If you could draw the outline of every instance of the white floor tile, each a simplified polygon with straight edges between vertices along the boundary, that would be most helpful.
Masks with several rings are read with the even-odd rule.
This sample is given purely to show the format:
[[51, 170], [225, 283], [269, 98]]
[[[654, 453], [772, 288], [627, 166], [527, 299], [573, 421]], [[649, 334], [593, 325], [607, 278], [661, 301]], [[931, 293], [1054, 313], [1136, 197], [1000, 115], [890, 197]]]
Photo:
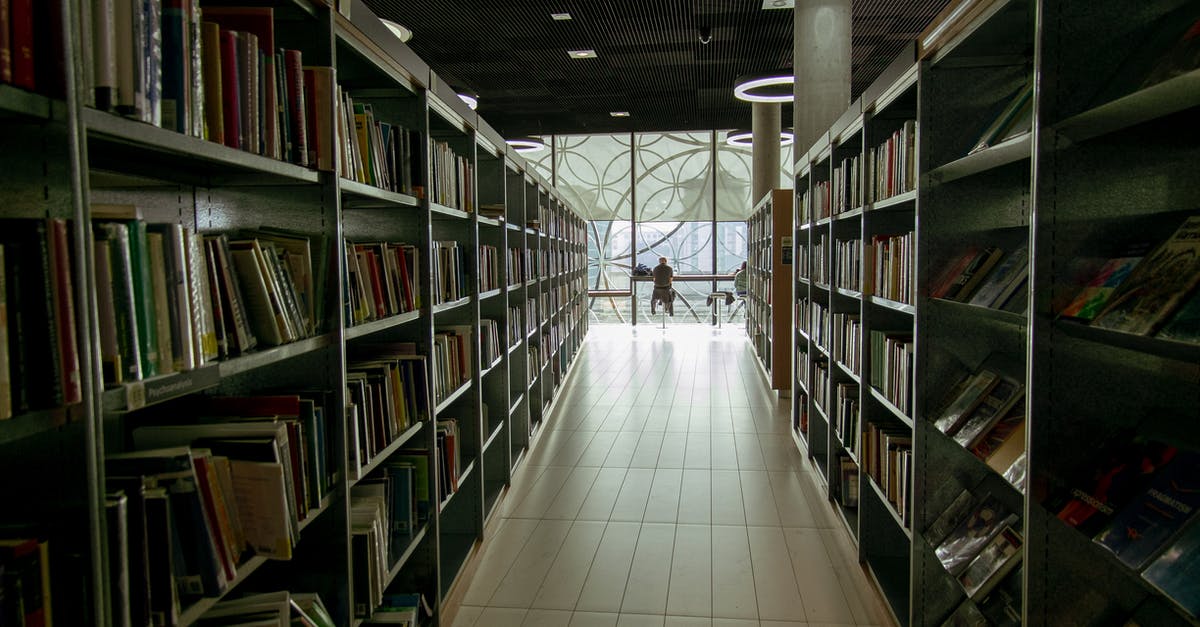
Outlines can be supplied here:
[[664, 433], [646, 432], [642, 434], [637, 448], [630, 462], [630, 467], [643, 468], [657, 468], [659, 455], [663, 445], [664, 439]]
[[746, 524], [753, 526], [779, 526], [780, 520], [768, 475], [765, 471], [741, 470], [740, 475], [742, 490], [742, 494], [746, 515]]
[[660, 615], [626, 614], [620, 614], [617, 627], [664, 627], [664, 616]]
[[758, 619], [757, 603], [750, 549], [746, 526], [727, 526], [713, 525], [712, 530], [712, 600], [714, 617]]
[[626, 584], [634, 556], [641, 527], [639, 523], [619, 522], [611, 522], [607, 526], [587, 576], [576, 606], [576, 610], [616, 612], [620, 610]]
[[452, 627], [474, 627], [477, 621], [484, 611], [485, 607], [473, 606], [464, 606], [459, 608], [454, 618]]
[[677, 522], [691, 524], [710, 524], [712, 520], [712, 514], [711, 471], [707, 469], [685, 469], [682, 474]]
[[467, 606], [485, 606], [539, 524], [537, 519], [514, 519], [506, 519], [494, 538], [490, 542], [489, 549], [481, 560], [463, 600]]
[[708, 617], [676, 616], [667, 616], [665, 622], [665, 627], [712, 627], [712, 619]]
[[478, 627], [521, 627], [528, 610], [499, 607], [487, 607], [474, 624]]
[[690, 432], [687, 436], [687, 442], [684, 465], [685, 468], [702, 469], [707, 469], [712, 467], [711, 449], [711, 438], [709, 433], [705, 432]]
[[595, 520], [608, 521], [611, 515], [628, 470], [624, 466], [614, 468], [601, 468], [576, 515], [578, 520]]
[[679, 505], [682, 476], [682, 470], [671, 468], [658, 468], [655, 472], [651, 487], [647, 504], [643, 518], [644, 522], [672, 523], [676, 522]]
[[615, 627], [619, 615], [615, 613], [604, 613], [582, 612], [578, 611], [573, 614], [569, 627]]
[[755, 587], [758, 604], [759, 618], [763, 620], [782, 620], [805, 621], [805, 614], [790, 558], [782, 549], [786, 546], [782, 529], [777, 527], [747, 527], [750, 543]]
[[804, 604], [806, 618], [811, 622], [842, 623], [853, 623], [855, 619], [850, 609], [818, 529], [804, 529], [785, 529], [784, 534], [797, 582]]
[[712, 574], [711, 527], [704, 525], [677, 525], [676, 530], [674, 550], [671, 566], [671, 576], [666, 610], [668, 614], [708, 617], [712, 615]]
[[675, 530], [675, 524], [643, 524], [631, 567], [620, 611], [627, 613], [646, 613], [659, 614], [664, 613], [668, 591]]
[[606, 522], [586, 521], [576, 521], [562, 545], [537, 594], [531, 607], [543, 609], [574, 609], [606, 527]]
[[529, 608], [546, 573], [551, 566], [572, 525], [571, 521], [544, 520], [540, 523], [489, 601], [489, 606], [516, 608]]
[[526, 615], [521, 627], [565, 627], [569, 625], [572, 617], [573, 612], [569, 610], [530, 609]]
[[617, 431], [600, 431], [594, 435], [587, 448], [576, 463], [577, 466], [593, 466], [597, 467], [602, 466], [609, 453], [611, 448], [616, 440], [618, 433]]
[[735, 470], [712, 470], [712, 524], [717, 525], [745, 525], [746, 521], [744, 508], [740, 474]]
[[602, 465], [606, 467], [613, 467], [626, 468], [630, 466], [632, 460], [642, 436], [641, 432], [627, 431], [619, 431], [609, 452]]
[[541, 517], [545, 519], [574, 519], [587, 496], [600, 470], [598, 467], [576, 466], [571, 474], [564, 483], [553, 502], [546, 508]]
[[519, 518], [541, 518], [556, 498], [563, 485], [575, 470], [570, 467], [552, 466], [546, 468], [539, 476], [521, 503], [512, 510], [509, 516]]
[[659, 468], [666, 468], [683, 469], [684, 463], [686, 453], [687, 437], [686, 433], [681, 433], [677, 432], [673, 433], [668, 432], [665, 435], [660, 451], [659, 458], [656, 466]]
[[643, 518], [655, 471], [647, 468], [630, 468], [626, 474], [615, 504], [609, 520], [641, 522]]

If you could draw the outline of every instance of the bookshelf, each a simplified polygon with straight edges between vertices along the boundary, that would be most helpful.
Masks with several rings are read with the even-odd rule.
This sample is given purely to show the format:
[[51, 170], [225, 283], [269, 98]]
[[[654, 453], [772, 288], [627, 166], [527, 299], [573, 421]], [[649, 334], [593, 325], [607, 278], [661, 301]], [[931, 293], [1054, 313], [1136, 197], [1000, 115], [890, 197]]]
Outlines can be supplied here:
[[[99, 110], [83, 65], [68, 64], [66, 96], [51, 97], [0, 84], [0, 146], [7, 148], [0, 173], [0, 195], [5, 201], [7, 280], [15, 268], [32, 272], [32, 253], [12, 238], [42, 228], [55, 271], [37, 270], [56, 282], [50, 328], [38, 330], [26, 316], [5, 357], [53, 341], [56, 366], [31, 360], [26, 375], [46, 373], [55, 390], [27, 397], [28, 380], [20, 380], [16, 412], [0, 420], [0, 469], [37, 480], [6, 482], [0, 496], [25, 505], [0, 516], [5, 535], [45, 542], [54, 618], [62, 625], [120, 624], [128, 607], [148, 602], [108, 583], [131, 549], [114, 541], [112, 490], [129, 464], [111, 458], [142, 449], [152, 430], [190, 423], [228, 402], [300, 403], [300, 418], [278, 419], [294, 437], [295, 480], [279, 498], [295, 514], [287, 561], [250, 553], [229, 556], [223, 587], [180, 598], [167, 621], [186, 627], [229, 598], [281, 589], [318, 593], [337, 625], [368, 624], [385, 594], [420, 593], [433, 608], [433, 625], [483, 538], [514, 470], [536, 441], [537, 424], [548, 415], [585, 334], [583, 220], [481, 119], [460, 104], [451, 90], [356, 0], [345, 14], [321, 2], [280, 0], [253, 3], [279, 48], [299, 51], [313, 83], [307, 104], [312, 163], [298, 164], [283, 147], [273, 156], [264, 121], [261, 154]], [[126, 225], [112, 233], [158, 224], [182, 238], [196, 236], [201, 263], [232, 272], [229, 285], [245, 283], [243, 259], [256, 259], [276, 316], [269, 326], [243, 301], [257, 346], [241, 345], [229, 326], [226, 352], [178, 366], [163, 357], [138, 375], [114, 380], [100, 303], [111, 297], [114, 274], [97, 266], [114, 244], [98, 235], [104, 222]], [[374, 486], [388, 485], [414, 455], [427, 463], [426, 484], [408, 484], [431, 495], [427, 517], [416, 517], [408, 533], [390, 538], [386, 555], [364, 559], [360, 519]], [[434, 398], [433, 377], [449, 357], [437, 355], [444, 331], [457, 332], [462, 379], [442, 398]], [[88, 12], [65, 0], [63, 29], [89, 31]], [[381, 134], [358, 142], [354, 114], [369, 115]], [[192, 452], [192, 463], [211, 468], [230, 444], [212, 441], [214, 456]], [[232, 531], [210, 520], [187, 526], [223, 539]], [[393, 376], [408, 387], [390, 406], [381, 395]], [[219, 234], [227, 234], [238, 264], [218, 260]], [[163, 308], [155, 348], [164, 349], [172, 337]], [[521, 261], [539, 259], [538, 272], [505, 264], [509, 250]], [[5, 299], [9, 316], [32, 311], [25, 300]], [[241, 257], [254, 241], [280, 256]], [[305, 264], [278, 251], [303, 241]], [[213, 485], [201, 489], [209, 499], [234, 498], [231, 493]], [[81, 59], [75, 38], [66, 38], [66, 58]], [[531, 372], [528, 347], [547, 349]], [[180, 284], [188, 287], [193, 277], [182, 267]], [[175, 586], [170, 576], [146, 584]], [[168, 303], [150, 298], [148, 312]], [[166, 294], [165, 288], [147, 285], [147, 293]]]
[[748, 221], [747, 305], [746, 329], [759, 361], [773, 389], [783, 391], [791, 390], [791, 359], [787, 339], [791, 334], [788, 312], [792, 288], [792, 273], [784, 268], [792, 263], [789, 255], [792, 251], [788, 238], [792, 200], [791, 189], [774, 189], [757, 202]]
[[[901, 625], [940, 625], [950, 619], [1003, 624], [1197, 624], [1194, 595], [1161, 574], [1174, 563], [1195, 563], [1196, 553], [1164, 551], [1198, 523], [1186, 512], [1154, 541], [1147, 558], [1131, 565], [1122, 545], [1104, 536], [1107, 520], [1139, 502], [1137, 495], [1113, 496], [1094, 521], [1075, 522], [1069, 510], [1124, 453], [1163, 482], [1185, 465], [1200, 441], [1191, 422], [1177, 420], [1197, 407], [1195, 338], [1115, 331], [1100, 324], [1063, 313], [1106, 260], [1150, 254], [1194, 215], [1199, 191], [1186, 172], [1200, 142], [1182, 126], [1200, 102], [1186, 87], [1198, 71], [1186, 65], [1174, 75], [1143, 80], [1198, 16], [1193, 4], [1165, 0], [1132, 10], [1071, 0], [998, 0], [947, 8], [950, 24], [930, 27], [923, 49], [908, 49], [795, 164], [795, 222], [793, 438], [814, 466], [867, 571]], [[955, 563], [952, 521], [985, 508], [1015, 531], [1018, 567], [989, 593], [968, 594], [966, 562]], [[965, 395], [954, 383], [983, 376], [995, 377], [954, 427], [948, 402]], [[863, 162], [862, 190], [844, 189], [847, 159]], [[968, 429], [973, 419], [993, 417], [985, 437]], [[1182, 304], [1174, 303], [1150, 329], [1157, 332]], [[1019, 100], [1033, 78], [1037, 80], [1024, 111]], [[1149, 478], [1129, 489], [1144, 495]], [[880, 167], [898, 158], [903, 170]], [[1195, 288], [1183, 286], [1183, 303]]]

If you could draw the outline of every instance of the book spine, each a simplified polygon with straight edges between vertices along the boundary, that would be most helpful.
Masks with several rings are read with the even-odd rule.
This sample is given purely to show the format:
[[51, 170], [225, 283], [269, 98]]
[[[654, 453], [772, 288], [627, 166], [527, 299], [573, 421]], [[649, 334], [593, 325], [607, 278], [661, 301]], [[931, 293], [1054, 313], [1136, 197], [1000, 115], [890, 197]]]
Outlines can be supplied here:
[[223, 74], [222, 36], [219, 26], [210, 22], [202, 22], [201, 27], [201, 51], [202, 59], [200, 64], [203, 95], [203, 115], [198, 117], [203, 125], [203, 137], [210, 141], [221, 144], [225, 144], [223, 101]]
[[33, 11], [33, 0], [9, 0], [9, 45], [11, 52], [11, 83], [18, 87], [31, 90], [35, 89], [35, 35]]
[[233, 353], [235, 349], [231, 344], [231, 321], [229, 317], [228, 307], [224, 304], [221, 294], [222, 276], [218, 267], [219, 257], [216, 250], [216, 242], [209, 238], [204, 238], [203, 244], [206, 267], [207, 283], [209, 288], [210, 300], [213, 308], [214, 334], [219, 357], [227, 356]]
[[297, 50], [285, 50], [284, 55], [287, 83], [288, 109], [293, 147], [293, 154], [291, 160], [301, 166], [308, 166], [308, 146], [304, 78], [301, 52]]
[[112, 249], [113, 293], [118, 345], [120, 353], [120, 364], [123, 369], [121, 380], [128, 381], [140, 381], [143, 375], [139, 333], [136, 315], [133, 272], [128, 230], [126, 224], [106, 223]]
[[[205, 80], [203, 55], [208, 45], [204, 40], [203, 28], [199, 4], [199, 0], [184, 0], [185, 26], [187, 37], [186, 77], [188, 90], [187, 105], [187, 117], [191, 135], [198, 138], [205, 138], [206, 112], [207, 108], [206, 93], [208, 87]], [[219, 46], [219, 31], [213, 45], [215, 49]], [[219, 71], [219, 61], [217, 67]]]
[[158, 374], [157, 367], [159, 358], [152, 284], [148, 243], [145, 223], [141, 221], [130, 221], [128, 225], [129, 244], [132, 267], [133, 291], [139, 342], [139, 349], [142, 361], [142, 376], [149, 377]]
[[13, 79], [12, 68], [12, 57], [10, 15], [10, 4], [11, 0], [0, 0], [0, 83], [11, 83]]
[[172, 348], [174, 359], [174, 367], [178, 370], [189, 370], [197, 366], [194, 337], [196, 330], [192, 323], [192, 292], [188, 278], [189, 272], [188, 258], [185, 249], [184, 227], [174, 223], [166, 229], [167, 243], [167, 264], [169, 299], [171, 311]]
[[149, 232], [147, 236], [148, 254], [148, 261], [151, 277], [150, 289], [153, 305], [153, 323], [155, 330], [157, 357], [156, 368], [157, 374], [167, 374], [175, 371], [171, 322], [175, 312], [171, 306], [173, 299], [169, 293], [168, 284], [169, 279], [166, 264], [166, 254], [162, 232]]
[[[93, 74], [94, 104], [99, 110], [110, 110], [116, 103], [117, 79], [116, 44], [116, 32], [114, 20], [114, 0], [89, 0], [92, 4], [91, 16], [92, 24], [91, 34]], [[8, 0], [0, 0], [1, 4]]]
[[70, 259], [70, 248], [66, 221], [61, 219], [51, 219], [48, 226], [52, 242], [51, 254], [53, 258], [54, 276], [57, 309], [55, 315], [58, 325], [57, 331], [59, 338], [61, 357], [61, 378], [63, 386], [63, 403], [74, 404], [82, 401], [81, 373], [75, 333], [75, 319], [74, 286], [72, 278]]
[[240, 88], [241, 82], [239, 74], [238, 55], [238, 39], [235, 33], [227, 30], [220, 30], [221, 52], [221, 107], [223, 122], [223, 136], [225, 145], [237, 149], [242, 143], [242, 136], [243, 131], [240, 124]]
[[146, 104], [142, 120], [156, 126], [162, 126], [162, 53], [162, 0], [143, 0], [143, 57], [145, 65], [143, 76]]
[[257, 36], [248, 32], [241, 32], [239, 36], [239, 68], [244, 71], [241, 76], [242, 94], [242, 121], [245, 125], [243, 150], [262, 155], [259, 115], [260, 96], [259, 96], [260, 84], [258, 80], [260, 62], [259, 57]]
[[28, 382], [32, 386], [33, 400], [41, 407], [57, 407], [64, 403], [63, 359], [61, 348], [60, 328], [57, 314], [60, 300], [55, 277], [57, 273], [56, 265], [58, 260], [52, 251], [53, 245], [50, 230], [45, 222], [38, 222], [35, 226], [37, 260], [34, 269], [38, 273], [36, 282], [26, 282], [26, 288], [36, 288], [23, 294], [25, 306], [36, 306], [33, 318], [44, 326], [35, 333], [26, 333], [26, 339], [35, 343], [29, 356], [36, 362], [37, 375]]
[[227, 304], [230, 310], [229, 318], [233, 321], [234, 331], [236, 335], [238, 352], [243, 353], [257, 345], [257, 340], [250, 330], [250, 326], [245, 308], [245, 300], [238, 281], [234, 275], [234, 269], [232, 265], [232, 257], [226, 236], [221, 235], [216, 237], [216, 243], [220, 269], [228, 298]]
[[190, 35], [184, 10], [183, 0], [164, 0], [162, 10], [162, 92], [161, 111], [163, 127], [182, 133], [187, 133], [189, 129], [187, 110], [188, 86], [187, 63], [190, 59], [186, 38]]

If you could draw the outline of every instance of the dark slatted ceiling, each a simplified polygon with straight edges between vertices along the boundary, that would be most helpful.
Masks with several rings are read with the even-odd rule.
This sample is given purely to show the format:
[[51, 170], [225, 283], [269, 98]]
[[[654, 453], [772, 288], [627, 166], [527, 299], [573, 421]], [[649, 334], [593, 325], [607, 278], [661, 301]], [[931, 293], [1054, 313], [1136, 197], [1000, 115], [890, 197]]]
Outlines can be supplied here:
[[[759, 0], [364, 0], [381, 17], [393, 20], [414, 31], [409, 45], [449, 84], [479, 96], [481, 115], [505, 136], [633, 131], [662, 131], [750, 127], [750, 105], [732, 98], [733, 81], [740, 75], [792, 65], [792, 10], [762, 10]], [[904, 44], [917, 36], [949, 0], [853, 0], [852, 96], [857, 97], [897, 55]], [[570, 59], [567, 50], [596, 49], [599, 59]], [[712, 29], [712, 43], [699, 43], [700, 26]], [[570, 12], [572, 21], [553, 21], [550, 13]], [[631, 118], [611, 118], [609, 111], [631, 111]]]

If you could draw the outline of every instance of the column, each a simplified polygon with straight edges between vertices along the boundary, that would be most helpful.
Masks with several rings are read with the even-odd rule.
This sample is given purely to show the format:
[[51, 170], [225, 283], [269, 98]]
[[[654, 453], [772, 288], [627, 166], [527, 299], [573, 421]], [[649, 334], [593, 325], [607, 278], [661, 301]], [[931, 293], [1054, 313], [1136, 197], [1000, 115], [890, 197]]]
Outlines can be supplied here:
[[797, 0], [794, 11], [794, 47], [795, 95], [793, 121], [797, 154], [808, 149], [815, 141], [849, 106], [851, 93], [851, 17], [851, 0]]
[[752, 106], [752, 133], [753, 137], [752, 154], [752, 202], [756, 203], [779, 184], [781, 124], [781, 103], [755, 102]]

